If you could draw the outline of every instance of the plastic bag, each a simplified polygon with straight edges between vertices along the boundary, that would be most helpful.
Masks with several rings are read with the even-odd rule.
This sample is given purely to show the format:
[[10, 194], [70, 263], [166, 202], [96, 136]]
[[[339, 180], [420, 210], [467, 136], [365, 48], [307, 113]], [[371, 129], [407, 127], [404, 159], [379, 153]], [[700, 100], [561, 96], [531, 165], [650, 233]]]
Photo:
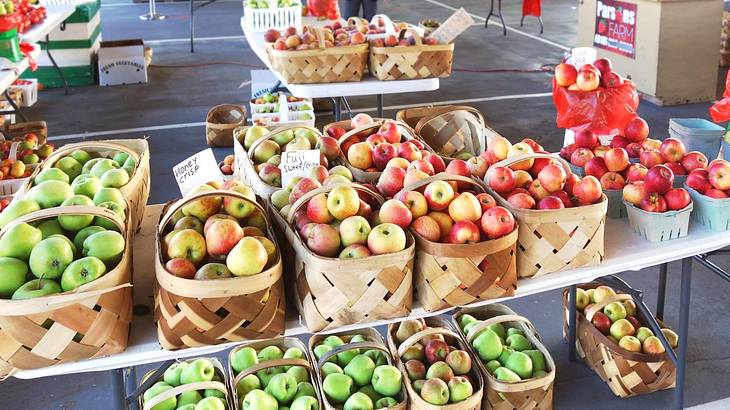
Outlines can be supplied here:
[[336, 0], [308, 0], [307, 3], [308, 15], [316, 17], [322, 17], [326, 18], [330, 20], [338, 20], [340, 16], [338, 1]]
[[553, 78], [553, 99], [557, 114], [556, 121], [559, 128], [571, 129], [577, 131], [588, 129], [599, 135], [609, 135], [618, 134], [622, 132], [626, 123], [632, 118], [636, 116], [636, 112], [639, 102], [639, 97], [633, 82], [625, 80], [624, 84], [611, 88], [602, 88], [592, 92], [580, 91], [572, 91], [557, 85]]
[[712, 118], [715, 123], [719, 123], [723, 122], [730, 121], [730, 72], [728, 72], [728, 76], [726, 77], [725, 90], [723, 94], [723, 99], [717, 102], [709, 108], [710, 114]]

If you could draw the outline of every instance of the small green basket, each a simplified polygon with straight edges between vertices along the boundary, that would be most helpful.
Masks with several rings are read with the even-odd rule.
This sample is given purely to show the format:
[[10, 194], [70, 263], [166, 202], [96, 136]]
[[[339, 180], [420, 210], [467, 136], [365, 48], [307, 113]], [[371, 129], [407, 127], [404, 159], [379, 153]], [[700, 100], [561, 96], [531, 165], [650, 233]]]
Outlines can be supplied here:
[[19, 41], [17, 33], [17, 29], [14, 28], [0, 33], [0, 57], [5, 58], [13, 62], [17, 62], [22, 60], [23, 56], [20, 51], [19, 45]]
[[720, 199], [712, 198], [702, 194], [688, 186], [684, 186], [691, 196], [694, 207], [692, 214], [692, 219], [697, 221], [701, 224], [715, 231], [723, 231], [730, 230], [730, 198]]
[[626, 207], [623, 200], [623, 189], [618, 189], [616, 190], [603, 190], [608, 199], [608, 203], [607, 216], [612, 219], [617, 219], [622, 218], [627, 216], [627, 212]]
[[624, 202], [628, 215], [629, 223], [633, 230], [646, 239], [651, 242], [659, 242], [678, 238], [686, 236], [688, 232], [689, 221], [693, 206], [693, 202], [682, 210], [662, 212], [648, 212], [641, 209], [628, 202]]

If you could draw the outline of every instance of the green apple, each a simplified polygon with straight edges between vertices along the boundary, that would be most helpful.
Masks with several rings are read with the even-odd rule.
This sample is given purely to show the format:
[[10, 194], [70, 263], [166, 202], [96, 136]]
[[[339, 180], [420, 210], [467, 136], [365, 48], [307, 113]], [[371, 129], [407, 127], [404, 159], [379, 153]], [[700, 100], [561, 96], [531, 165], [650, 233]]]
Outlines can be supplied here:
[[358, 391], [359, 392], [363, 393], [369, 396], [374, 403], [383, 397], [383, 396], [376, 392], [372, 385], [368, 384], [360, 388]]
[[[291, 347], [293, 348], [289, 348], [284, 352], [283, 357], [285, 359], [300, 359], [307, 360], [303, 351], [300, 349], [296, 347]], [[288, 369], [292, 366], [284, 366], [285, 370], [290, 370]]]
[[258, 377], [253, 374], [251, 374], [244, 377], [240, 380], [236, 386], [237, 396], [242, 397], [246, 396], [249, 392], [256, 389], [260, 389], [262, 387]]
[[[157, 382], [144, 392], [143, 397], [143, 403], [162, 393], [173, 388], [173, 387], [164, 382]], [[176, 409], [177, 405], [177, 399], [173, 396], [159, 403], [149, 410], [172, 410]]]
[[27, 282], [17, 289], [13, 294], [11, 298], [14, 300], [21, 300], [35, 298], [58, 293], [61, 293], [61, 286], [56, 282], [49, 279], [34, 279]]
[[323, 384], [323, 390], [328, 399], [335, 404], [343, 404], [351, 394], [353, 390], [354, 383], [351, 377], [344, 374], [334, 373], [325, 377]]
[[41, 209], [39, 205], [36, 201], [29, 199], [15, 199], [4, 209], [0, 213], [0, 228], [4, 227], [11, 222], [24, 215]]
[[201, 234], [204, 234], [204, 228], [203, 224], [200, 220], [193, 216], [184, 216], [174, 224], [174, 230], [191, 229], [196, 231]]
[[197, 359], [188, 363], [190, 364], [182, 369], [180, 376], [180, 384], [186, 384], [198, 382], [207, 382], [212, 380], [216, 370], [210, 360], [204, 359]]
[[245, 134], [243, 142], [244, 147], [247, 151], [251, 147], [253, 143], [261, 138], [269, 132], [265, 127], [255, 125], [248, 128]]
[[[58, 216], [58, 221], [61, 227], [65, 230], [76, 232], [90, 225], [94, 219], [94, 215], [83, 214], [78, 215], [62, 215]], [[62, 204], [62, 206], [94, 206], [93, 202], [89, 197], [82, 195], [73, 195], [65, 200]]]
[[96, 177], [90, 175], [82, 174], [75, 178], [71, 184], [72, 189], [75, 195], [83, 195], [93, 199], [96, 194], [102, 187], [100, 179]]
[[[184, 215], [190, 215], [196, 217], [202, 221], [206, 221], [210, 217], [218, 213], [222, 204], [222, 198], [218, 196], [209, 196], [189, 203], [183, 206], [182, 209]], [[201, 184], [190, 191], [187, 195], [189, 196], [200, 193], [205, 193], [216, 190], [211, 185], [207, 184]]]
[[[324, 355], [324, 354], [332, 350], [332, 347], [329, 346], [324, 344], [321, 344], [317, 346], [313, 349], [315, 356], [319, 361]], [[331, 362], [336, 364], [336, 356], [331, 356], [328, 360], [328, 362]]]
[[275, 398], [279, 404], [289, 404], [293, 399], [296, 394], [298, 381], [291, 375], [287, 373], [281, 373], [273, 376], [265, 388], [265, 392], [269, 393]]
[[43, 239], [41, 231], [27, 223], [19, 223], [10, 227], [0, 239], [0, 257], [8, 257], [17, 258], [23, 260], [28, 260], [32, 249], [36, 245]]
[[490, 325], [485, 328], [493, 331], [503, 340], [507, 337], [506, 334], [506, 330], [504, 326], [500, 323], [496, 323]]
[[305, 136], [299, 136], [301, 137], [296, 137], [290, 142], [286, 145], [285, 150], [287, 152], [297, 151], [304, 150], [311, 150], [312, 146], [309, 141]]
[[175, 410], [195, 410], [196, 406], [195, 404], [185, 404], [187, 405], [177, 407]]
[[38, 278], [56, 279], [60, 277], [66, 268], [73, 260], [73, 251], [70, 245], [65, 241], [57, 237], [55, 238], [48, 238], [43, 240], [36, 245], [31, 252], [29, 259], [29, 266], [32, 273]]
[[305, 382], [309, 380], [309, 373], [306, 367], [300, 366], [291, 366], [285, 373], [291, 375], [297, 382], [297, 383], [301, 382]]
[[281, 146], [283, 146], [287, 144], [294, 139], [294, 131], [292, 130], [287, 130], [273, 136], [271, 139], [275, 142]]
[[532, 364], [533, 372], [540, 371], [546, 371], [546, 365], [544, 355], [538, 350], [525, 350], [522, 352], [526, 354], [530, 357]]
[[530, 357], [526, 354], [520, 351], [514, 351], [509, 357], [506, 362], [505, 368], [506, 367], [511, 370], [517, 374], [523, 379], [530, 378], [532, 374], [533, 369], [533, 365]]
[[367, 339], [364, 335], [360, 334], [355, 334], [357, 335], [353, 335], [350, 340], [349, 343], [355, 343], [366, 342], [367, 340]]
[[364, 354], [372, 359], [376, 366], [378, 366], [388, 364], [388, 361], [386, 356], [385, 353], [379, 350], [375, 349], [367, 350]]
[[60, 181], [62, 182], [69, 183], [70, 181], [69, 175], [64, 172], [60, 169], [56, 168], [49, 168], [39, 172], [34, 179], [34, 185], [37, 185], [43, 182], [50, 180]]
[[289, 192], [283, 189], [279, 189], [272, 194], [270, 198], [271, 203], [277, 210], [281, 210], [285, 206], [289, 204]]
[[107, 158], [103, 158], [95, 163], [92, 167], [89, 173], [94, 176], [101, 178], [104, 173], [109, 170], [118, 168], [121, 166], [113, 160]]
[[77, 253], [77, 251], [73, 241], [66, 236], [62, 234], [54, 234], [47, 237], [50, 238], [58, 238], [63, 240], [67, 243], [68, 243], [71, 248], [75, 256]]
[[110, 169], [103, 174], [100, 178], [101, 183], [103, 187], [119, 188], [127, 184], [130, 178], [128, 173], [122, 169]]
[[476, 349], [478, 355], [483, 362], [493, 360], [498, 358], [502, 351], [502, 343], [497, 333], [491, 329], [486, 329], [478, 335], [472, 342], [473, 347]]
[[243, 399], [241, 403], [241, 410], [278, 410], [278, 404], [275, 398], [271, 395], [262, 390], [256, 389], [249, 392]]
[[498, 363], [499, 361], [502, 366], [505, 366], [507, 361], [507, 360], [511, 354], [515, 352], [513, 349], [507, 346], [503, 346], [503, 348], [502, 352], [498, 358]]
[[359, 355], [361, 350], [357, 349], [350, 349], [337, 354], [337, 361], [340, 366], [347, 366], [353, 358]]
[[59, 206], [69, 197], [73, 196], [73, 191], [68, 183], [54, 180], [48, 180], [50, 181], [45, 181], [35, 186], [28, 191], [28, 198], [38, 203], [41, 208], [45, 209]]
[[[654, 336], [653, 331], [646, 327], [641, 327], [636, 331], [635, 336], [639, 341], [643, 343], [645, 339], [649, 337], [650, 336]], [[2, 242], [4, 238], [0, 240], [0, 246], [3, 242]], [[10, 256], [12, 255], [8, 255], [6, 256]], [[2, 255], [5, 256], [7, 255]]]
[[321, 370], [321, 374], [324, 378], [325, 377], [330, 374], [335, 373], [337, 373], [344, 374], [344, 370], [338, 365], [335, 363], [331, 362], [327, 362], [322, 365]]
[[99, 162], [105, 158], [92, 158], [82, 165], [82, 174], [88, 174], [90, 173], [93, 166], [98, 162]]
[[98, 258], [108, 267], [114, 266], [120, 260], [125, 248], [125, 241], [123, 236], [119, 233], [115, 231], [104, 231], [93, 234], [84, 240], [82, 254], [85, 256], [93, 256]]
[[4, 257], [0, 257], [0, 298], [6, 299], [12, 296], [15, 291], [25, 283], [28, 272], [28, 267], [23, 260], [2, 256]]
[[254, 365], [259, 363], [256, 351], [253, 347], [244, 347], [237, 350], [232, 354], [231, 361], [231, 366], [236, 374]]
[[[100, 202], [102, 203], [97, 204], [98, 207], [108, 209], [115, 213], [123, 222], [126, 218], [124, 208], [117, 203], [112, 201]], [[94, 225], [110, 230], [118, 231], [119, 229], [116, 224], [106, 217], [102, 216], [96, 216], [94, 219]]]
[[524, 335], [515, 333], [507, 337], [506, 342], [509, 347], [517, 351], [520, 351], [532, 349], [532, 344]]
[[294, 132], [294, 138], [300, 137], [304, 137], [308, 140], [311, 147], [315, 147], [318, 141], [318, 137], [317, 133], [312, 130], [305, 128], [297, 128]]
[[164, 382], [165, 382], [171, 386], [175, 387], [180, 385], [180, 375], [183, 369], [188, 366], [188, 362], [178, 362], [173, 364], [164, 372], [163, 377]]
[[272, 378], [278, 374], [283, 373], [283, 369], [279, 366], [275, 366], [257, 371], [256, 375], [259, 379], [261, 383], [262, 387], [266, 387], [269, 383]]
[[353, 181], [353, 176], [351, 171], [346, 167], [342, 165], [338, 165], [330, 169], [329, 175], [337, 175], [341, 176], [345, 178], [349, 181]]
[[389, 365], [383, 365], [375, 368], [372, 379], [372, 384], [376, 392], [384, 396], [395, 396], [401, 390], [402, 376], [399, 370], [395, 366]]
[[49, 219], [42, 222], [36, 227], [41, 233], [43, 239], [48, 238], [54, 235], [63, 235], [63, 230], [60, 224], [56, 218], [52, 219]]
[[281, 349], [277, 346], [272, 345], [264, 348], [259, 351], [257, 355], [259, 362], [263, 362], [271, 360], [277, 360], [283, 358], [283, 353]]
[[520, 376], [511, 370], [505, 367], [501, 367], [496, 369], [494, 373], [495, 378], [500, 381], [509, 382], [516, 382], [521, 380]]
[[196, 404], [203, 399], [202, 395], [196, 390], [192, 390], [186, 392], [180, 393], [177, 397], [177, 406], [179, 407], [184, 406], [190, 404]]
[[521, 329], [512, 327], [507, 329], [507, 335], [508, 337], [514, 334], [519, 334], [524, 335], [524, 333]]
[[93, 199], [94, 203], [98, 205], [104, 202], [111, 201], [119, 204], [122, 208], [126, 209], [126, 202], [120, 190], [116, 188], [107, 187], [103, 187], [95, 194]]
[[226, 410], [226, 406], [225, 401], [217, 397], [206, 397], [197, 403], [194, 410]]
[[459, 317], [458, 321], [460, 328], [461, 326], [462, 331], [466, 325], [470, 323], [478, 322], [478, 320], [473, 316], [469, 314], [463, 314]]
[[344, 368], [344, 373], [350, 376], [358, 386], [363, 386], [370, 384], [376, 366], [372, 359], [364, 354], [361, 354], [354, 357]]
[[97, 279], [106, 273], [106, 268], [103, 262], [99, 258], [93, 257], [85, 257], [71, 262], [64, 271], [61, 277], [61, 287], [64, 292], [67, 291], [73, 290], [85, 284]]
[[[137, 161], [132, 157], [130, 156], [124, 161], [123, 166], [125, 168], [131, 169], [133, 171], [135, 170], [137, 165]], [[134, 173], [132, 171], [132, 173], [130, 175]]]
[[492, 360], [488, 362], [487, 362], [485, 366], [487, 370], [490, 374], [494, 374], [495, 370], [503, 365], [497, 360]]
[[374, 402], [374, 407], [375, 409], [379, 409], [393, 407], [397, 405], [398, 405], [398, 401], [395, 399], [391, 397], [384, 397]]
[[347, 399], [343, 407], [343, 410], [370, 410], [374, 408], [373, 402], [369, 396], [363, 393], [356, 392]]
[[96, 233], [105, 231], [106, 229], [99, 226], [93, 225], [85, 228], [77, 232], [73, 240], [74, 245], [77, 251], [79, 250], [83, 250], [83, 244], [86, 238]]
[[85, 164], [90, 160], [91, 160], [91, 155], [87, 152], [83, 150], [74, 150], [68, 155], [73, 158], [77, 161], [83, 166]]
[[60, 159], [54, 165], [54, 167], [59, 169], [68, 175], [70, 181], [72, 180], [81, 174], [82, 164], [72, 157], [68, 156]]
[[449, 389], [447, 383], [440, 379], [436, 378], [432, 379], [426, 380], [421, 388], [421, 397], [427, 402], [433, 405], [440, 406], [445, 405], [449, 400]]
[[128, 159], [130, 158], [129, 154], [119, 151], [113, 155], [112, 159], [113, 161], [118, 163], [119, 164], [125, 164]]
[[449, 399], [450, 403], [455, 403], [460, 402], [470, 397], [473, 393], [473, 387], [470, 381], [465, 377], [461, 376], [457, 376], [448, 381], [449, 393]]
[[335, 335], [330, 335], [325, 338], [322, 342], [322, 343], [331, 347], [332, 348], [338, 347], [339, 346], [344, 345], [344, 341], [339, 337]]
[[303, 382], [298, 383], [297, 387], [297, 391], [294, 400], [296, 401], [297, 398], [305, 396], [309, 396], [316, 397], [316, 392], [313, 385], [309, 381]]
[[292, 403], [289, 410], [319, 410], [319, 403], [317, 399], [312, 395], [297, 397]]

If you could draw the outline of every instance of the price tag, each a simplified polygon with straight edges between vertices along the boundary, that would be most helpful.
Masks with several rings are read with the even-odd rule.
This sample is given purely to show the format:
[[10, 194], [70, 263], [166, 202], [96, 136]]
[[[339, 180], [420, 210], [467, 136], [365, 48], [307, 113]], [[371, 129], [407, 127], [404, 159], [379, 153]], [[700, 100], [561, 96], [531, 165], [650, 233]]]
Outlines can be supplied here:
[[456, 37], [460, 35], [464, 31], [471, 26], [474, 22], [473, 18], [466, 12], [464, 8], [460, 8], [435, 30], [431, 34], [429, 37], [433, 38], [441, 44], [448, 44], [454, 41]]
[[222, 181], [223, 177], [213, 153], [213, 151], [209, 148], [190, 157], [173, 167], [173, 174], [176, 181], [183, 196], [187, 195], [191, 190], [200, 185], [213, 181]]
[[308, 175], [309, 170], [320, 165], [320, 150], [302, 150], [300, 151], [283, 152], [280, 165], [282, 176], [282, 187], [286, 187], [290, 180], [295, 177], [304, 177]]
[[594, 48], [590, 47], [578, 47], [572, 49], [571, 52], [570, 63], [579, 68], [585, 64], [592, 63], [596, 60], [597, 56], [597, 52]]

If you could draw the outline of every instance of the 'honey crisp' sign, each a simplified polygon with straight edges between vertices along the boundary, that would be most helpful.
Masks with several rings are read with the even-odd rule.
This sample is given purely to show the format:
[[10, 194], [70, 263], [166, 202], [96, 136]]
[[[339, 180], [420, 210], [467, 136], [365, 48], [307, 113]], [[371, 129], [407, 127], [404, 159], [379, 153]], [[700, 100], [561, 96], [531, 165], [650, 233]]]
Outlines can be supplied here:
[[636, 17], [637, 5], [625, 2], [612, 0], [598, 0], [596, 4], [596, 18], [594, 39], [593, 43], [595, 47], [607, 50], [623, 56], [635, 59], [636, 46]]

